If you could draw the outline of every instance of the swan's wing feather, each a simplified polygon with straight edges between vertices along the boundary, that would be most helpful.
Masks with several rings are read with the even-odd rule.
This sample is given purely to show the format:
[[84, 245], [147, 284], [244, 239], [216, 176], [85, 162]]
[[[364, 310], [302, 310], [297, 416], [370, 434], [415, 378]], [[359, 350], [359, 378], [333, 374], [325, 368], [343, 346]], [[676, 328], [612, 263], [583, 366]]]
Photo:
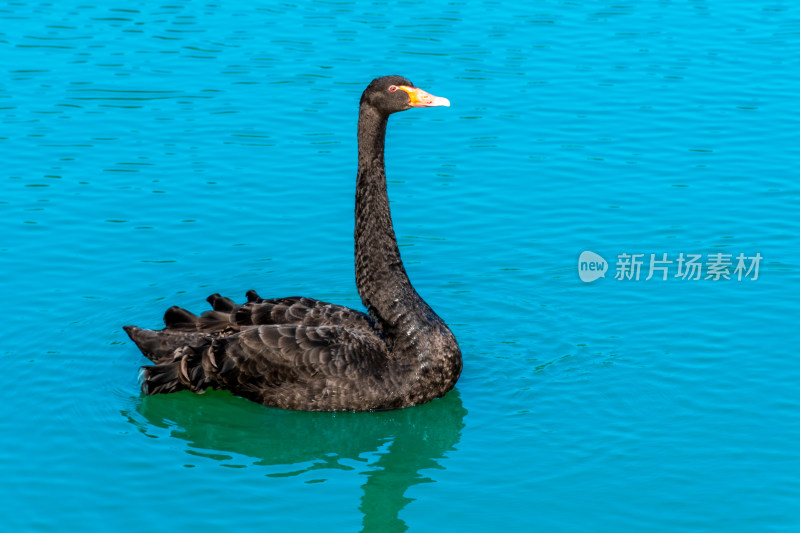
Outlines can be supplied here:
[[355, 329], [366, 328], [371, 328], [370, 318], [366, 314], [350, 308], [304, 297], [288, 297], [266, 300], [258, 299], [245, 304], [236, 311], [234, 321], [238, 326], [284, 324], [295, 324], [309, 326], [337, 325]]
[[226, 359], [230, 359], [241, 377], [250, 380], [275, 372], [296, 378], [327, 377], [353, 377], [360, 374], [371, 374], [387, 364], [387, 350], [385, 344], [376, 333], [370, 330], [350, 329], [339, 326], [307, 326], [290, 324], [261, 326], [249, 328], [235, 335], [215, 341], [215, 351]]
[[338, 325], [353, 328], [372, 328], [371, 320], [365, 313], [346, 307], [304, 297], [290, 297], [270, 299], [262, 299], [253, 291], [249, 291], [247, 295], [248, 301], [241, 305], [218, 294], [210, 295], [207, 299], [213, 309], [205, 312], [199, 317], [188, 311], [176, 306], [172, 307], [165, 312], [164, 320], [167, 330], [194, 331], [205, 333], [216, 333], [238, 331], [249, 326], [292, 324], [311, 326]]

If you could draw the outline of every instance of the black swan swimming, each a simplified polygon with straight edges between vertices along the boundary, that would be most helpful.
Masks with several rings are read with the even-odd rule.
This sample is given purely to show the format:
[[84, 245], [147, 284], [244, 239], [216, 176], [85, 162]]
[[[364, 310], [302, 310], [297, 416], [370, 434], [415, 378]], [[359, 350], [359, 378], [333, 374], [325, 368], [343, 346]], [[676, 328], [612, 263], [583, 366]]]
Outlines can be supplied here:
[[156, 364], [143, 367], [142, 391], [149, 395], [187, 390], [202, 394], [207, 388], [222, 389], [267, 406], [307, 411], [370, 411], [395, 409], [421, 404], [444, 395], [454, 387], [462, 369], [461, 353], [453, 333], [413, 288], [402, 263], [391, 219], [384, 163], [384, 141], [389, 114], [415, 107], [449, 106], [449, 101], [420, 90], [400, 75], [374, 79], [361, 95], [358, 124], [358, 165], [355, 214], [355, 265], [357, 290], [368, 313], [304, 297], [262, 299], [252, 290], [247, 293], [247, 302], [241, 305], [215, 293], [207, 299], [213, 309], [199, 316], [175, 306], [165, 312], [163, 330], [149, 330], [127, 325], [124, 329], [146, 357]]

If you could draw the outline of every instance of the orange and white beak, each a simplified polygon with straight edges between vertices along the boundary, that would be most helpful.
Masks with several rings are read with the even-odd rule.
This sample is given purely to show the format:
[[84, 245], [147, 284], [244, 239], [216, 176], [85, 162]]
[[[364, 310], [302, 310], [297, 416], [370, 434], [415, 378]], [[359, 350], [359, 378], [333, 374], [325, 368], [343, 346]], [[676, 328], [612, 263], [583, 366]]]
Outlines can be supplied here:
[[418, 88], [399, 85], [398, 88], [408, 93], [411, 107], [419, 107], [450, 106], [450, 101], [446, 98], [434, 96], [427, 92]]

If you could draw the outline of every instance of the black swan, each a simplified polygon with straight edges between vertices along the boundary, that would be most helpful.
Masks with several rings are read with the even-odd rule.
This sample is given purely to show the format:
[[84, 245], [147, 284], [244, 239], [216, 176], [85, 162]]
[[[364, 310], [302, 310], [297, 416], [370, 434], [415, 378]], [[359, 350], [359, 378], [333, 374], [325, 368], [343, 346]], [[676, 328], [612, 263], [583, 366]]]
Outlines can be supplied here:
[[432, 96], [398, 75], [374, 79], [361, 95], [358, 124], [358, 165], [355, 214], [355, 264], [357, 288], [367, 313], [304, 297], [262, 299], [252, 290], [247, 293], [247, 302], [241, 305], [215, 293], [207, 299], [213, 309], [198, 316], [176, 306], [166, 310], [163, 330], [149, 330], [127, 325], [124, 329], [141, 350], [156, 365], [143, 367], [142, 391], [149, 395], [187, 390], [202, 394], [208, 387], [228, 390], [232, 393], [267, 406], [307, 411], [370, 411], [396, 409], [421, 404], [444, 395], [453, 388], [462, 370], [461, 353], [453, 333], [413, 288], [402, 263], [391, 219], [384, 163], [385, 133], [389, 114], [415, 107], [449, 106], [448, 99]]

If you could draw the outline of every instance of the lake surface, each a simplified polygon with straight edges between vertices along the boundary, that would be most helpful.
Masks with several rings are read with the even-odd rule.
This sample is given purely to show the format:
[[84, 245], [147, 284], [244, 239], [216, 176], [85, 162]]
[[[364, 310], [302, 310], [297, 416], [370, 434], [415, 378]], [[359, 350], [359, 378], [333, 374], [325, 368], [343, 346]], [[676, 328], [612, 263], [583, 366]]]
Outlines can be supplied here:
[[[9, 2], [0, 7], [0, 141], [3, 157], [0, 205], [4, 377], [0, 395], [0, 521], [8, 531], [385, 531], [754, 532], [800, 530], [800, 358], [799, 299], [800, 5], [786, 1], [532, 2], [528, 8], [500, 2], [163, 2]], [[137, 382], [138, 368], [147, 362], [120, 328], [127, 323], [156, 328], [171, 304], [201, 312], [214, 291], [241, 301], [249, 288], [266, 297], [302, 295], [361, 308], [354, 282], [352, 249], [357, 101], [371, 78], [395, 72], [453, 103], [451, 108], [412, 109], [390, 119], [386, 158], [395, 227], [407, 270], [418, 291], [450, 325], [463, 349], [465, 369], [455, 391], [425, 406], [387, 413], [301, 413], [269, 409], [222, 392], [142, 397]]]

